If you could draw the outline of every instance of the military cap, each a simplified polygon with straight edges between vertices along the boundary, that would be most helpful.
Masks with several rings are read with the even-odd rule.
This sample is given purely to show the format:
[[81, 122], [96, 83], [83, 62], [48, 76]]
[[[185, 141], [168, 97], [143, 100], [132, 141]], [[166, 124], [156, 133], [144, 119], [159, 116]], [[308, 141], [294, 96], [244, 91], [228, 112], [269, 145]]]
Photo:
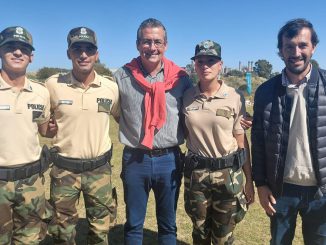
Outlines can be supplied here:
[[86, 27], [76, 27], [78, 28], [73, 28], [69, 33], [67, 37], [68, 47], [69, 48], [70, 48], [72, 44], [79, 42], [89, 43], [92, 44], [97, 47], [97, 40], [96, 35], [94, 31]]
[[209, 40], [205, 40], [196, 45], [195, 52], [195, 56], [190, 59], [194, 60], [199, 56], [207, 55], [208, 56], [213, 56], [218, 58], [221, 59], [221, 46], [217, 43], [213, 41]]
[[2, 46], [7, 43], [10, 42], [21, 42], [25, 44], [26, 44], [32, 48], [32, 50], [35, 50], [33, 46], [33, 42], [31, 34], [24, 28], [20, 26], [15, 26], [13, 27], [9, 27], [3, 30], [0, 34], [0, 46]]

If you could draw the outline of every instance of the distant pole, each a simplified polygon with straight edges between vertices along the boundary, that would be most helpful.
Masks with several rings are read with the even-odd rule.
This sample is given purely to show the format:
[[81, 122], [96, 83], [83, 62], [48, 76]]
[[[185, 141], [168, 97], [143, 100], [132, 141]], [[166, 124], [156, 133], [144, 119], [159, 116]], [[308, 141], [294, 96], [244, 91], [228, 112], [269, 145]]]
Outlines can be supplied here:
[[251, 95], [252, 89], [252, 85], [251, 74], [252, 73], [248, 72], [246, 74], [247, 90], [247, 92], [250, 96]]

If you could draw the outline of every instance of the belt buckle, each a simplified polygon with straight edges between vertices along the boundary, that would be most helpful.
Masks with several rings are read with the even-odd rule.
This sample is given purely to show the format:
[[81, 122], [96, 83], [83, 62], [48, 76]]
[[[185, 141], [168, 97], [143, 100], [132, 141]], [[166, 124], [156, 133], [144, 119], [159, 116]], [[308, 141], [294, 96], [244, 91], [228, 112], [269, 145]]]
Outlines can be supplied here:
[[152, 149], [154, 150], [150, 150], [149, 153], [150, 157], [156, 157], [161, 156], [165, 154], [165, 150], [164, 152], [165, 149]]
[[23, 167], [19, 167], [14, 170], [14, 174], [11, 176], [12, 180], [21, 179], [25, 179], [27, 175], [26, 173], [26, 169]]
[[210, 159], [211, 170], [212, 169], [214, 171], [220, 170], [220, 160], [218, 159], [212, 160], [214, 159]]
[[230, 160], [228, 155], [227, 157], [223, 157], [220, 162], [220, 166], [221, 164], [220, 168], [223, 169], [230, 167], [228, 163]]
[[92, 169], [93, 161], [94, 160], [82, 160], [83, 170], [84, 171], [88, 171]]

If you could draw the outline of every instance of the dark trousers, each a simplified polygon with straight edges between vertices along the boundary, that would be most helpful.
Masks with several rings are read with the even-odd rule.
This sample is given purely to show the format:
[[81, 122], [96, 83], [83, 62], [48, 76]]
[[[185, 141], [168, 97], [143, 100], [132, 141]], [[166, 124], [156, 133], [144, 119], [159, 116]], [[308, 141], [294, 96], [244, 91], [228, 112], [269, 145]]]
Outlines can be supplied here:
[[143, 226], [146, 214], [146, 209], [150, 190], [153, 190], [156, 203], [156, 215], [158, 227], [158, 241], [160, 245], [172, 245], [176, 244], [176, 208], [181, 180], [181, 174], [177, 167], [179, 163], [179, 152], [177, 149], [163, 155], [151, 157], [140, 150], [125, 148], [123, 152], [123, 164], [121, 176], [124, 188], [124, 199], [126, 206], [126, 222], [124, 228], [124, 244], [131, 245], [142, 245], [143, 235]]
[[326, 245], [326, 195], [319, 200], [313, 199], [318, 187], [313, 186], [307, 187], [284, 183], [282, 197], [277, 198], [275, 207], [276, 213], [271, 218], [271, 234], [272, 238], [270, 243], [274, 245], [287, 245], [292, 244], [295, 231], [297, 214], [299, 213], [302, 218], [302, 232], [305, 245]]

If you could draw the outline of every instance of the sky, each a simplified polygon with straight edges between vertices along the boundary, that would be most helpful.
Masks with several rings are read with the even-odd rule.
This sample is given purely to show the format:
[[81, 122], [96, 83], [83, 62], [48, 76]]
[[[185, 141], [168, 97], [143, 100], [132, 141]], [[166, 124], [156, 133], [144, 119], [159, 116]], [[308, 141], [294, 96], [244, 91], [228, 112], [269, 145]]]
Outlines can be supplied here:
[[119, 68], [139, 54], [136, 48], [136, 31], [141, 22], [148, 18], [155, 18], [161, 21], [167, 29], [168, 41], [168, 49], [165, 55], [181, 67], [191, 63], [190, 59], [194, 54], [196, 44], [207, 39], [215, 41], [221, 45], [224, 66], [237, 69], [240, 63], [247, 66], [249, 60], [255, 62], [260, 59], [266, 59], [272, 64], [274, 72], [283, 70], [284, 64], [277, 54], [277, 34], [280, 28], [289, 20], [295, 18], [305, 18], [312, 22], [317, 33], [320, 41], [313, 57], [322, 68], [326, 68], [326, 0], [307, 1], [299, 0], [240, 0], [167, 0], [163, 1], [157, 0], [94, 0], [90, 1], [80, 0], [3, 0], [0, 9], [0, 31], [10, 26], [15, 26], [19, 25], [25, 27], [33, 36], [35, 49], [33, 62], [28, 66], [28, 71], [36, 71], [43, 67], [71, 68], [71, 62], [66, 56], [67, 44], [66, 38], [70, 29], [80, 26], [87, 26], [97, 33], [100, 61], [111, 69]]

